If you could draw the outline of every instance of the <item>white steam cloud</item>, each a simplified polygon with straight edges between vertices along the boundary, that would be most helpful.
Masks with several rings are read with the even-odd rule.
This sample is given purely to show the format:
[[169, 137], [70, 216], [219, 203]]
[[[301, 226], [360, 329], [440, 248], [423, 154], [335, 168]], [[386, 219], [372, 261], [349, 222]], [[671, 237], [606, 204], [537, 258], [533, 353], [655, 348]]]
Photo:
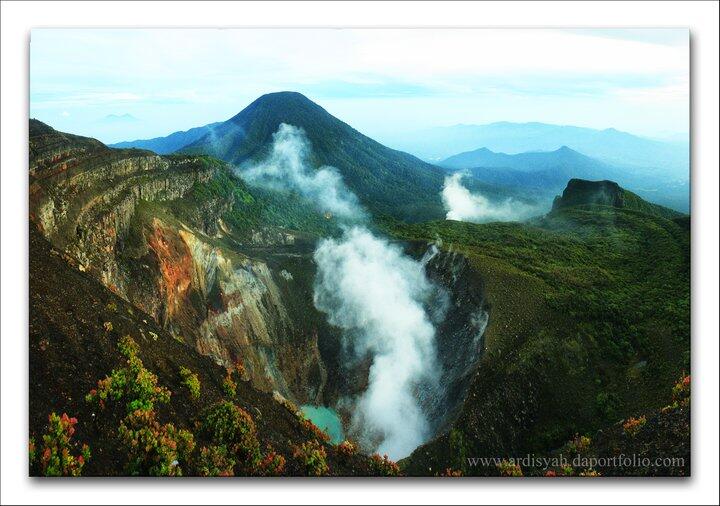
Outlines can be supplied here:
[[421, 406], [421, 400], [436, 391], [440, 370], [436, 357], [434, 321], [441, 319], [447, 306], [425, 274], [425, 265], [438, 250], [434, 246], [420, 262], [405, 255], [401, 249], [376, 236], [357, 222], [368, 217], [356, 197], [345, 185], [339, 172], [334, 168], [325, 166], [314, 170], [310, 167], [311, 147], [303, 129], [282, 123], [273, 137], [273, 144], [267, 160], [242, 170], [241, 176], [250, 183], [276, 189], [291, 189], [314, 201], [320, 210], [332, 212], [344, 227], [343, 236], [337, 239], [326, 238], [320, 241], [314, 253], [317, 270], [314, 288], [314, 304], [326, 314], [330, 323], [342, 329], [345, 342], [358, 358], [371, 358], [367, 390], [351, 402], [353, 414], [349, 431], [366, 447], [397, 459], [407, 455], [431, 435], [427, 417]]
[[399, 248], [375, 236], [363, 227], [356, 226], [346, 230], [341, 240], [329, 239], [322, 240], [313, 255], [318, 266], [314, 298], [316, 307], [327, 314], [330, 323], [343, 329], [351, 347], [358, 356], [372, 355], [368, 388], [356, 402], [350, 429], [362, 442], [396, 459], [407, 455], [430, 436], [428, 422], [419, 404], [420, 390], [434, 387], [439, 374], [436, 358], [435, 329], [424, 307], [433, 297], [434, 288], [426, 276], [423, 263], [406, 256]]
[[480, 193], [471, 193], [462, 183], [463, 173], [455, 173], [445, 178], [444, 185], [441, 195], [444, 206], [447, 212], [445, 219], [478, 223], [493, 221], [519, 221], [538, 213], [535, 207], [510, 198], [498, 203], [492, 202]]
[[314, 170], [310, 168], [309, 157], [312, 148], [302, 128], [282, 123], [273, 135], [273, 142], [269, 156], [261, 163], [245, 168], [240, 175], [249, 183], [273, 189], [294, 190], [315, 203], [320, 211], [331, 213], [339, 218], [354, 219], [362, 218], [365, 214], [356, 197], [345, 185], [339, 172], [334, 167], [324, 166]]

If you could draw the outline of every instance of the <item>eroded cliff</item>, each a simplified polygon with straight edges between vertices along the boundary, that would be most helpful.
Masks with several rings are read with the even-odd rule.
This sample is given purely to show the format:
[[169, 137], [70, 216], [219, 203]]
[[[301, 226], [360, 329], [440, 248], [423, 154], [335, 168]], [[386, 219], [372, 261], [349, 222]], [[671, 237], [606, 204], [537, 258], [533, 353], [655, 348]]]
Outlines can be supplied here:
[[[205, 157], [159, 156], [143, 150], [111, 150], [95, 140], [60, 133], [35, 120], [30, 125], [30, 219], [53, 245], [64, 252], [68, 260], [79, 269], [90, 273], [107, 287], [149, 315], [177, 338], [228, 368], [242, 362], [248, 376], [259, 389], [277, 391], [301, 402], [317, 402], [322, 394], [326, 376], [317, 346], [318, 330], [311, 325], [297, 325], [304, 313], [313, 311], [311, 297], [306, 304], [291, 299], [306, 276], [294, 276], [287, 268], [274, 267], [253, 253], [246, 254], [222, 216], [233, 207], [233, 197], [199, 191], [218, 177], [228, 177], [230, 170], [225, 164]], [[249, 242], [253, 245], [293, 245], [294, 235], [264, 228], [252, 231]], [[310, 259], [299, 254], [294, 270], [311, 268]], [[177, 213], [179, 207], [188, 212]]]

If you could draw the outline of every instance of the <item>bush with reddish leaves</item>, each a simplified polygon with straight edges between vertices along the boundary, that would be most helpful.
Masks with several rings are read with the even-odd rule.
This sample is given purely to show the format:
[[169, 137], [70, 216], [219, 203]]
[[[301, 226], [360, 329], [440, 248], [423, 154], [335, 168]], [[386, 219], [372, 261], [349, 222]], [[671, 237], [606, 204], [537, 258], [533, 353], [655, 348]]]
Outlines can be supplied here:
[[231, 372], [228, 373], [224, 379], [222, 385], [223, 391], [227, 397], [231, 399], [235, 398], [237, 389], [237, 383], [233, 380]]
[[326, 460], [327, 456], [325, 449], [322, 444], [315, 440], [311, 440], [299, 446], [293, 446], [293, 455], [304, 467], [307, 476], [326, 476], [329, 472], [329, 468]]
[[76, 446], [70, 441], [75, 432], [74, 427], [77, 423], [77, 419], [64, 413], [61, 417], [52, 412], [48, 418], [48, 433], [42, 436], [43, 446], [38, 458], [36, 451], [34, 437], [30, 441], [30, 462], [32, 471], [36, 462], [39, 467], [36, 471], [45, 476], [80, 476], [86, 461], [91, 457], [89, 448], [86, 444], [82, 444], [79, 455], [71, 455]]
[[173, 424], [161, 424], [156, 420], [154, 411], [138, 409], [125, 417], [120, 426], [118, 433], [121, 441], [128, 453], [128, 463], [125, 470], [132, 475], [169, 476], [183, 476], [183, 469], [188, 469], [188, 463], [195, 445], [193, 434], [188, 431], [175, 428]]
[[234, 467], [236, 462], [225, 445], [212, 445], [209, 447], [203, 447], [198, 458], [196, 466], [198, 475], [204, 477], [227, 477], [234, 476]]
[[437, 474], [438, 477], [463, 477], [464, 475], [463, 471], [450, 468], [446, 468], [445, 470], [440, 473]]
[[281, 476], [285, 469], [286, 461], [284, 457], [270, 448], [268, 448], [265, 455], [259, 463], [255, 474], [262, 476]]
[[348, 440], [344, 440], [344, 441], [337, 445], [336, 448], [339, 454], [345, 457], [349, 457], [357, 453], [357, 445]]
[[398, 476], [400, 473], [400, 468], [396, 463], [389, 459], [387, 455], [383, 455], [382, 458], [378, 453], [371, 455], [369, 464], [372, 474], [380, 476]]
[[623, 428], [626, 434], [631, 436], [635, 436], [645, 425], [647, 420], [645, 416], [641, 416], [637, 418], [631, 417], [623, 422]]

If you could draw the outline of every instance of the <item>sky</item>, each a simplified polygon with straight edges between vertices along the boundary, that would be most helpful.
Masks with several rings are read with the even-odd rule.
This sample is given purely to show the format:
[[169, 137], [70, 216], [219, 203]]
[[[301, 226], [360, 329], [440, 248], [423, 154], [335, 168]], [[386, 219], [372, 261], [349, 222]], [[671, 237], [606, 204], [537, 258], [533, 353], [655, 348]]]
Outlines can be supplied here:
[[363, 133], [377, 139], [391, 141], [397, 133], [458, 124], [483, 124], [498, 121], [557, 123], [603, 129], [610, 127], [648, 137], [674, 138], [689, 131], [689, 33], [687, 29], [263, 29], [42, 29], [32, 30], [30, 56], [30, 116], [42, 120], [59, 130], [94, 137], [106, 143], [154, 137], [230, 118], [262, 94], [283, 90], [299, 91]]

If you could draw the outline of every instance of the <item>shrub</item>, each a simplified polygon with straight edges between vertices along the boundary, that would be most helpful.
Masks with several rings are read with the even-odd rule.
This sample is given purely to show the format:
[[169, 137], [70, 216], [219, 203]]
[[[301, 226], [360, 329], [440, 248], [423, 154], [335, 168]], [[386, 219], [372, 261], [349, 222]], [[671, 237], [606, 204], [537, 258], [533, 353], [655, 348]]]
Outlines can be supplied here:
[[[66, 414], [59, 416], [52, 412], [48, 418], [49, 422], [47, 434], [43, 435], [43, 448], [40, 454], [39, 462], [40, 466], [40, 473], [45, 476], [80, 476], [85, 463], [91, 457], [89, 448], [86, 444], [82, 445], [80, 455], [75, 456], [71, 454], [74, 445], [71, 444], [71, 438], [75, 432], [76, 418], [71, 418]], [[30, 451], [31, 466], [35, 461], [35, 441], [31, 438]]]
[[646, 416], [641, 416], [637, 418], [631, 417], [623, 422], [623, 428], [626, 434], [631, 436], [635, 436], [642, 428], [646, 423]]
[[197, 475], [205, 477], [234, 476], [233, 468], [236, 462], [229, 453], [228, 448], [224, 445], [214, 445], [201, 449], [197, 464]]
[[247, 373], [245, 368], [241, 359], [237, 359], [235, 366], [237, 372], [240, 379], [243, 380], [247, 377]]
[[251, 416], [245, 411], [229, 401], [221, 401], [205, 410], [201, 416], [200, 430], [204, 437], [220, 445], [224, 445], [241, 459], [240, 463], [246, 473], [251, 473], [256, 470], [261, 458], [260, 446], [257, 437], [255, 424]]
[[557, 477], [557, 474], [555, 470], [550, 469], [546, 471], [544, 475], [546, 477]]
[[672, 403], [669, 405], [662, 408], [661, 413], [665, 414], [679, 408], [688, 406], [690, 401], [690, 386], [691, 380], [689, 375], [683, 375], [673, 387], [672, 390]]
[[575, 472], [573, 467], [569, 465], [566, 465], [561, 468], [561, 471], [562, 475], [567, 477], [574, 476]]
[[691, 377], [688, 375], [680, 378], [680, 380], [673, 386], [672, 393], [672, 397], [673, 401], [680, 403], [686, 400], [689, 400], [690, 394], [690, 389]]
[[139, 346], [135, 340], [129, 335], [125, 335], [119, 339], [117, 346], [120, 352], [126, 359], [130, 359], [134, 357], [138, 354], [140, 350]]
[[156, 403], [168, 403], [170, 396], [170, 391], [158, 385], [158, 377], [146, 369], [137, 354], [139, 348], [136, 342], [129, 336], [125, 336], [118, 342], [118, 349], [127, 359], [127, 367], [112, 370], [111, 375], [97, 382], [97, 388], [91, 390], [85, 397], [86, 401], [97, 405], [102, 409], [108, 399], [118, 401], [125, 398], [127, 414], [139, 410], [153, 410]]
[[223, 381], [222, 387], [224, 392], [226, 396], [233, 399], [236, 395], [237, 384], [232, 378], [231, 373], [228, 373]]
[[349, 440], [346, 440], [338, 444], [336, 448], [339, 454], [344, 456], [349, 457], [357, 453], [357, 446]]
[[37, 457], [36, 452], [35, 438], [34, 437], [30, 437], [29, 442], [29, 460], [31, 470], [32, 468], [35, 463]]
[[106, 332], [110, 332], [113, 330], [113, 326], [112, 322], [108, 321], [107, 321], [105, 322], [104, 322], [103, 326]]
[[437, 476], [442, 477], [463, 477], [463, 474], [464, 475], [462, 470], [455, 470], [451, 468], [446, 468], [445, 470], [438, 474], [437, 475]]
[[324, 447], [317, 440], [311, 440], [299, 446], [294, 446], [293, 451], [293, 455], [305, 468], [306, 476], [324, 476], [328, 474], [329, 470], [326, 459], [327, 455]]
[[568, 452], [573, 453], [582, 453], [586, 451], [590, 448], [591, 442], [591, 438], [587, 436], [582, 436], [576, 435], [566, 446]]
[[191, 398], [196, 400], [199, 399], [200, 393], [200, 382], [197, 374], [194, 373], [189, 369], [185, 367], [180, 367], [180, 373], [182, 380], [183, 385], [188, 388]]
[[597, 471], [593, 469], [587, 469], [581, 472], [580, 472], [579, 476], [584, 477], [598, 477], [602, 475]]
[[522, 477], [523, 473], [521, 467], [517, 464], [507, 460], [502, 460], [497, 466], [501, 476], [508, 477]]
[[377, 452], [370, 457], [370, 468], [373, 474], [381, 476], [398, 476], [400, 473], [400, 468], [396, 463], [389, 459], [387, 455], [380, 456]]
[[118, 433], [122, 443], [128, 451], [127, 473], [133, 475], [168, 476], [182, 476], [182, 470], [186, 465], [195, 446], [193, 434], [188, 431], [175, 428], [173, 424], [161, 424], [156, 420], [154, 411], [137, 409], [125, 417], [120, 426]]
[[257, 467], [257, 474], [263, 476], [278, 476], [282, 475], [285, 469], [286, 461], [284, 457], [274, 451], [269, 447], [265, 455], [259, 463]]

